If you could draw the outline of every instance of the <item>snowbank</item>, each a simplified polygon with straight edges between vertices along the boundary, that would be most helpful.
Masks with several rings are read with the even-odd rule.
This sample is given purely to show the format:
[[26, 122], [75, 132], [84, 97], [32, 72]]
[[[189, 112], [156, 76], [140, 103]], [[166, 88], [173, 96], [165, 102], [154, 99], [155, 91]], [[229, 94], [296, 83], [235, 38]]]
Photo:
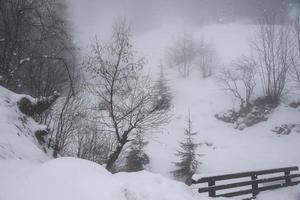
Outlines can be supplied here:
[[[133, 173], [122, 173], [112, 174], [107, 171], [101, 166], [95, 163], [81, 159], [64, 157], [48, 161], [41, 164], [18, 160], [8, 160], [0, 165], [0, 199], [5, 200], [69, 200], [161, 200], [213, 200], [213, 198], [208, 198], [206, 193], [202, 194], [193, 193], [192, 189], [182, 183], [172, 180], [167, 179], [160, 175], [151, 173], [144, 171]], [[300, 196], [300, 187], [296, 186], [267, 192], [262, 192], [257, 199], [266, 200], [280, 200], [285, 199], [298, 200]], [[218, 200], [224, 200], [227, 198], [218, 198]], [[230, 199], [241, 199], [238, 197]]]
[[300, 198], [300, 185], [296, 186], [281, 189], [277, 190], [263, 192], [258, 196], [257, 200], [299, 200]]
[[0, 196], [0, 200], [51, 200], [55, 199], [60, 200], [137, 200], [192, 200], [199, 199], [191, 191], [188, 187], [181, 183], [163, 178], [162, 176], [153, 174], [147, 172], [111, 174], [98, 164], [85, 160], [73, 158], [60, 158], [48, 161], [43, 164], [34, 165], [28, 168], [28, 165], [24, 165], [24, 161], [9, 163], [5, 163], [8, 169], [11, 163], [14, 166], [18, 165], [21, 170], [25, 166], [26, 170], [19, 171], [18, 176], [11, 174], [11, 178], [8, 184], [4, 184], [5, 181], [3, 172], [4, 167], [0, 168], [0, 187], [1, 185]]
[[197, 195], [193, 195], [191, 189], [186, 186], [183, 183], [164, 178], [162, 175], [150, 173], [145, 171], [133, 173], [118, 173], [114, 175], [120, 181], [125, 184], [128, 191], [132, 191], [131, 196], [132, 199], [141, 200], [145, 199], [154, 200], [185, 200], [196, 199]]

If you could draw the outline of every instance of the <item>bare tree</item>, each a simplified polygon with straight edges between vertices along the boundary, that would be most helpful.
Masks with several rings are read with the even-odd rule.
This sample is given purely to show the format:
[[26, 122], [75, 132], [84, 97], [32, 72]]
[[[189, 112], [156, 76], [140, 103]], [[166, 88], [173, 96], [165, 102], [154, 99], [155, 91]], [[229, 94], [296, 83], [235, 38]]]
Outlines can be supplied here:
[[224, 90], [228, 91], [236, 98], [240, 101], [240, 108], [243, 109], [247, 109], [251, 107], [251, 99], [254, 89], [256, 85], [255, 76], [255, 70], [256, 64], [254, 60], [250, 58], [244, 57], [243, 57], [239, 59], [234, 63], [234, 68], [232, 69], [223, 70], [218, 77], [222, 87], [224, 88]]
[[130, 137], [133, 132], [137, 130], [147, 130], [158, 126], [167, 121], [167, 116], [166, 111], [161, 109], [153, 103], [154, 98], [153, 87], [149, 78], [142, 74], [142, 70], [145, 62], [143, 58], [136, 60], [134, 58], [132, 47], [130, 40], [130, 34], [129, 27], [123, 22], [115, 26], [111, 42], [106, 45], [100, 45], [98, 41], [91, 47], [91, 53], [86, 62], [85, 67], [91, 74], [93, 78], [93, 85], [91, 89], [94, 95], [98, 97], [101, 104], [101, 122], [106, 131], [115, 135], [116, 141], [114, 148], [107, 161], [106, 168], [111, 171], [115, 163], [126, 144], [130, 141]]
[[99, 122], [98, 124], [96, 119], [96, 121], [92, 119], [84, 119], [86, 120], [80, 122], [80, 127], [76, 133], [73, 141], [74, 143], [75, 149], [74, 156], [96, 162], [100, 164], [104, 164], [106, 163], [114, 145], [115, 139], [114, 141], [114, 136], [104, 131], [99, 126]]
[[294, 47], [295, 52], [294, 56], [295, 55], [292, 60], [292, 64], [291, 73], [290, 73], [293, 79], [297, 82], [299, 87], [300, 87], [300, 17], [296, 17], [292, 22], [293, 34], [292, 33], [293, 38], [292, 39], [295, 46]]
[[90, 113], [89, 110], [89, 106], [88, 102], [85, 97], [86, 93], [84, 93], [86, 88], [83, 83], [81, 79], [77, 78], [77, 87], [69, 90], [66, 94], [62, 95], [56, 102], [56, 103], [48, 113], [41, 119], [45, 120], [41, 122], [47, 125], [50, 130], [48, 145], [50, 147], [54, 150], [53, 154], [55, 158], [60, 154], [64, 155], [69, 153], [67, 149], [71, 143], [75, 143], [73, 141], [76, 134], [78, 134], [81, 130], [82, 124], [87, 118]]
[[281, 97], [286, 84], [288, 70], [292, 67], [293, 50], [294, 46], [290, 38], [291, 30], [289, 26], [283, 24], [279, 25], [275, 24], [275, 19], [274, 15], [270, 15], [265, 17], [262, 23], [259, 27], [257, 34], [253, 42], [253, 46], [255, 57], [258, 67], [263, 88], [265, 96], [274, 104], [278, 104]]
[[218, 63], [218, 59], [215, 48], [213, 45], [213, 44], [205, 42], [203, 39], [199, 44], [198, 50], [197, 53], [197, 59], [196, 63], [199, 67], [203, 78], [206, 78], [212, 75], [215, 68], [217, 67]]
[[76, 129], [76, 124], [80, 119], [79, 111], [81, 103], [77, 102], [77, 98], [73, 96], [69, 93], [66, 97], [63, 97], [59, 99], [54, 107], [52, 112], [48, 116], [48, 120], [50, 131], [48, 146], [53, 148], [54, 151], [52, 156], [56, 157], [65, 149], [69, 142], [72, 135]]
[[189, 76], [192, 65], [193, 62], [197, 55], [197, 52], [196, 43], [193, 39], [191, 35], [187, 34], [182, 35], [184, 36], [178, 38], [176, 42], [168, 49], [168, 57], [169, 65], [172, 67], [178, 67], [179, 72], [183, 77], [187, 77]]
[[24, 92], [35, 97], [46, 96], [52, 95], [54, 91], [62, 91], [68, 81], [70, 81], [72, 76], [73, 62], [74, 58], [72, 54], [74, 49], [71, 37], [68, 31], [67, 22], [63, 20], [65, 11], [64, 4], [53, 0], [6, 0], [0, 2], [0, 84], [13, 90], [19, 92]]

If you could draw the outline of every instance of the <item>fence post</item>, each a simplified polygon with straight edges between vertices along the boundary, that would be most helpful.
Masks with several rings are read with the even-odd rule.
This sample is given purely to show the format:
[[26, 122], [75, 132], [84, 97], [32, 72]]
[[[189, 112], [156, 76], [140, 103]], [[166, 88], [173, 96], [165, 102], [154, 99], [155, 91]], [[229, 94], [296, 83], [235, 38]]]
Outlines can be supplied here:
[[286, 176], [289, 176], [290, 175], [290, 171], [285, 171], [284, 173], [286, 177], [285, 177], [286, 184], [289, 185], [291, 184], [291, 178]]
[[[216, 197], [216, 193], [214, 189], [210, 189], [209, 192], [209, 197]], [[215, 181], [213, 180], [209, 180], [208, 182], [208, 186], [211, 187], [211, 186], [215, 186]]]
[[256, 182], [257, 178], [257, 175], [256, 174], [252, 174], [251, 176], [251, 180], [255, 182], [252, 183], [252, 192], [254, 198], [258, 193], [258, 183]]

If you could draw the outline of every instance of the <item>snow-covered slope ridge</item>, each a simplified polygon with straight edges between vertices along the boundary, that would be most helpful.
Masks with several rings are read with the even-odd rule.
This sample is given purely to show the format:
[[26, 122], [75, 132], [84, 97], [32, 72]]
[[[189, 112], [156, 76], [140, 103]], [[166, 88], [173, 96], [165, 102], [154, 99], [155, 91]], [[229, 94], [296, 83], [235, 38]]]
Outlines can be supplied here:
[[[208, 198], [203, 198], [193, 194], [189, 188], [182, 183], [167, 179], [159, 175], [153, 174], [146, 172], [112, 174], [107, 171], [101, 166], [95, 163], [81, 159], [71, 158], [60, 158], [48, 161], [42, 164], [35, 165], [29, 169], [24, 171], [19, 168], [20, 174], [17, 179], [6, 184], [2, 184], [1, 173], [1, 165], [0, 168], [0, 200], [51, 200], [55, 199], [60, 200], [196, 200], [198, 199], [203, 200]], [[24, 163], [24, 161], [17, 161], [20, 163]]]
[[18, 103], [24, 96], [28, 99], [33, 102], [36, 100], [31, 97], [26, 95], [19, 95], [12, 92], [0, 86], [0, 159], [16, 159], [34, 161], [36, 162], [48, 160], [48, 157], [40, 147], [36, 138], [34, 134], [35, 131], [45, 129], [45, 127], [38, 124], [31, 118], [21, 113], [18, 107]]

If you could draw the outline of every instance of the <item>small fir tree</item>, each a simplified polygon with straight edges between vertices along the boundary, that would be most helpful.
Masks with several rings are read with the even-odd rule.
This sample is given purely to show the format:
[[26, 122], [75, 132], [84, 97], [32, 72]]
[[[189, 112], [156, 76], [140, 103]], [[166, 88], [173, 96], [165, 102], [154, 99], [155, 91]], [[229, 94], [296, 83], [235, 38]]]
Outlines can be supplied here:
[[158, 80], [156, 81], [155, 88], [156, 96], [155, 94], [154, 104], [162, 110], [168, 110], [171, 108], [172, 104], [172, 99], [173, 97], [168, 84], [168, 80], [165, 77], [163, 66], [164, 65], [160, 64], [160, 71]]
[[127, 172], [134, 172], [144, 170], [145, 166], [145, 165], [149, 164], [150, 160], [148, 156], [144, 151], [145, 146], [149, 143], [145, 141], [142, 134], [136, 134], [134, 139], [131, 142], [129, 148], [129, 152], [127, 156], [126, 157], [126, 164], [125, 168]]
[[196, 147], [197, 149], [198, 144], [194, 143], [194, 138], [193, 138], [197, 133], [192, 131], [192, 122], [189, 115], [187, 121], [188, 125], [184, 132], [185, 137], [183, 142], [180, 142], [180, 148], [175, 155], [179, 157], [180, 161], [174, 163], [177, 169], [171, 172], [174, 176], [175, 178], [186, 182], [186, 184], [189, 179], [191, 179], [192, 175], [197, 172], [197, 169], [200, 163], [197, 160]]

